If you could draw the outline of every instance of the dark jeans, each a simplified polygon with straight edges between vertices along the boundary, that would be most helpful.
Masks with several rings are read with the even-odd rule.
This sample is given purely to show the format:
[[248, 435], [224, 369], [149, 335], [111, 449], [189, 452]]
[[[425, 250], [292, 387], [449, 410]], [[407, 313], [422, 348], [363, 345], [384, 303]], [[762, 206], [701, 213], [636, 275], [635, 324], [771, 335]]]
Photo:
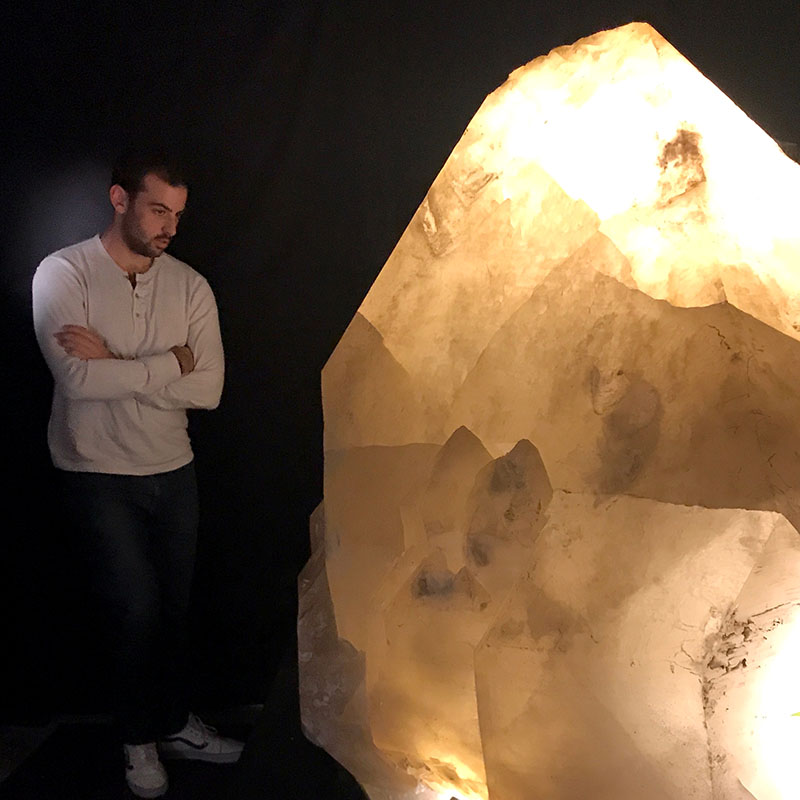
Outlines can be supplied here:
[[77, 547], [87, 566], [92, 592], [99, 601], [109, 658], [117, 717], [124, 743], [135, 744], [150, 742], [181, 729], [187, 720], [186, 679], [183, 663], [186, 647], [186, 621], [197, 539], [198, 509], [194, 462], [172, 472], [143, 476], [60, 471], [67, 506], [72, 513], [80, 534]]

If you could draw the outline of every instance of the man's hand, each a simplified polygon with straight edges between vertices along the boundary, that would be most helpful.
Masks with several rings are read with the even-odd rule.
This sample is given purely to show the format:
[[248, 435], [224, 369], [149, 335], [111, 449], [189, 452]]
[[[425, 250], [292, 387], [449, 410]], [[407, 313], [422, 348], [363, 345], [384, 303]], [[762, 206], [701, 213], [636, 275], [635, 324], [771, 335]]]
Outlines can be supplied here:
[[182, 346], [173, 346], [170, 350], [176, 357], [180, 366], [182, 376], [192, 372], [194, 368], [194, 357], [192, 352], [188, 345], [184, 345]]
[[117, 357], [107, 347], [104, 339], [98, 332], [82, 326], [74, 325], [65, 325], [53, 336], [68, 355], [84, 360]]

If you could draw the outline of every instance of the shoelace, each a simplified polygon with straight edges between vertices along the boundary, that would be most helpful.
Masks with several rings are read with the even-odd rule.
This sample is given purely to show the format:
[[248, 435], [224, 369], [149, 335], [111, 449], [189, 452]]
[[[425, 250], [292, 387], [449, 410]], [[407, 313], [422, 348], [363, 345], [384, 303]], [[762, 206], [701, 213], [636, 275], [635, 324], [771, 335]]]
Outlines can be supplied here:
[[127, 752], [128, 758], [128, 765], [132, 767], [144, 765], [155, 765], [159, 760], [155, 746], [143, 746], [137, 748], [131, 752]]
[[194, 714], [190, 712], [189, 719], [189, 725], [197, 730], [204, 740], [208, 738], [209, 735], [217, 735], [218, 731], [215, 727], [206, 724], [198, 717]]

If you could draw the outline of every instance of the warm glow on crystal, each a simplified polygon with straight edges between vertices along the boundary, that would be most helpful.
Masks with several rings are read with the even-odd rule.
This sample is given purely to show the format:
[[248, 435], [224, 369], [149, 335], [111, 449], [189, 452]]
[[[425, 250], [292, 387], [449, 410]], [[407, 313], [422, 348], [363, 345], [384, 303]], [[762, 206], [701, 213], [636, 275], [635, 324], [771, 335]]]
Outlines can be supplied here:
[[479, 776], [475, 775], [470, 769], [456, 758], [448, 758], [441, 761], [450, 765], [458, 776], [458, 784], [453, 784], [427, 777], [421, 785], [435, 793], [436, 800], [487, 800], [486, 792], [477, 792], [464, 789], [464, 785], [477, 781], [481, 783]]
[[796, 617], [773, 662], [763, 669], [751, 690], [758, 698], [757, 702], [755, 738], [759, 770], [743, 784], [759, 800], [794, 800], [800, 796], [800, 772], [797, 761], [800, 750], [800, 717], [793, 715], [800, 707], [800, 617]]
[[651, 27], [636, 23], [565, 46], [522, 67], [486, 99], [441, 171], [324, 369], [325, 501], [312, 518], [312, 557], [301, 576], [300, 647], [302, 716], [307, 734], [348, 768], [375, 800], [743, 800], [794, 800], [800, 793], [792, 768], [800, 751], [800, 616], [800, 416], [800, 167]]

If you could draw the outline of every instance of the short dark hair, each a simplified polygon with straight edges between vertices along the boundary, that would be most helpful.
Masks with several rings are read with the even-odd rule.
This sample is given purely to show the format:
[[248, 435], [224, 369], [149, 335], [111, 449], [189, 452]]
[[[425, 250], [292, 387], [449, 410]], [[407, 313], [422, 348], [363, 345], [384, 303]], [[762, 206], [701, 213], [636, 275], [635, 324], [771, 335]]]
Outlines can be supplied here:
[[187, 187], [183, 168], [173, 156], [162, 149], [140, 150], [129, 148], [122, 152], [117, 159], [112, 169], [111, 180], [111, 185], [120, 185], [132, 199], [142, 188], [143, 180], [147, 174], [152, 174], [174, 187]]

